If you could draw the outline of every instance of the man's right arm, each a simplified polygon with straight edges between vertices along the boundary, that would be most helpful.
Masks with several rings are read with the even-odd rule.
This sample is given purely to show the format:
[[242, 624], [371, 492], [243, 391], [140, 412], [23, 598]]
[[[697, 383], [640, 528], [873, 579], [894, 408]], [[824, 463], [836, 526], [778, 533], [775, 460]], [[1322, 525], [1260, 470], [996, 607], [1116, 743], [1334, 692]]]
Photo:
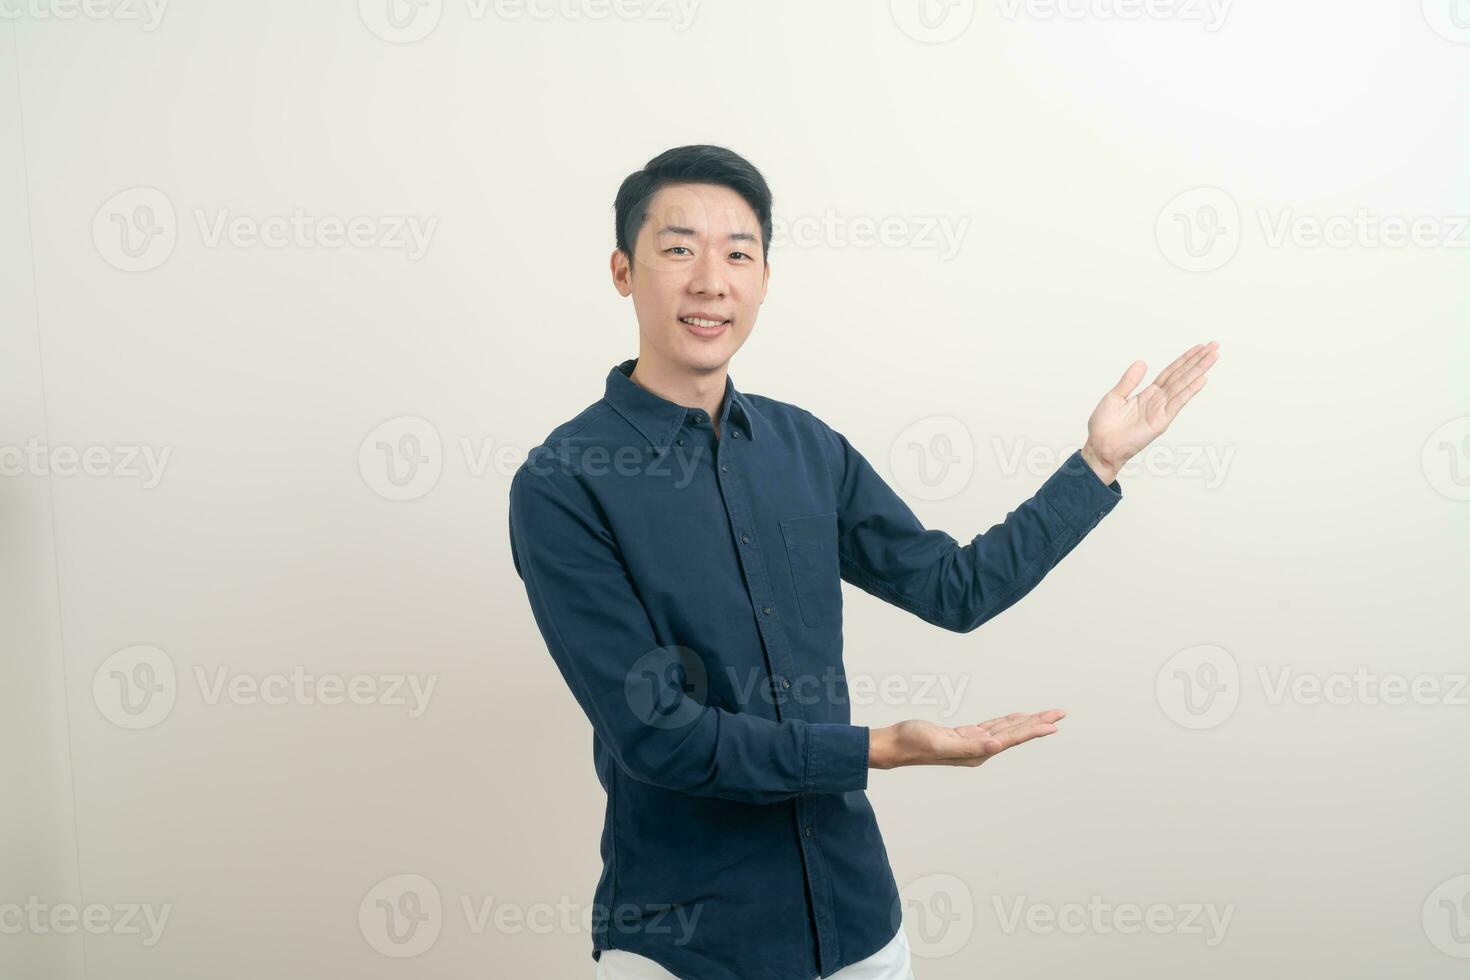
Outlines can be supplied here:
[[673, 791], [756, 804], [772, 804], [803, 793], [836, 793], [866, 789], [870, 753], [868, 727], [790, 719], [779, 721], [704, 705], [687, 696], [685, 675], [674, 650], [660, 645], [614, 539], [585, 488], [570, 474], [523, 465], [513, 477], [510, 492], [509, 525], [513, 561], [527, 591], [536, 622], [559, 670], [597, 734], [621, 768], [635, 779]]

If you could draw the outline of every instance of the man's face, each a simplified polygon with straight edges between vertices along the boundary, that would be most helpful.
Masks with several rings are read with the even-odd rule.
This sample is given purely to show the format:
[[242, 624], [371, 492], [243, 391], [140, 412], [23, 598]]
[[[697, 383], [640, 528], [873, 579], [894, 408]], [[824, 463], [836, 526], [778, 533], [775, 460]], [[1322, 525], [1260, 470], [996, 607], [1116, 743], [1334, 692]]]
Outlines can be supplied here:
[[[639, 325], [642, 351], [652, 351], [663, 362], [696, 371], [708, 371], [726, 364], [750, 334], [767, 288], [770, 267], [764, 262], [758, 217], [742, 196], [727, 187], [707, 184], [683, 184], [663, 186], [650, 201], [647, 218], [638, 230], [631, 264], [621, 250], [612, 252], [612, 269], [615, 285], [621, 295], [632, 296]], [[688, 318], [719, 321], [712, 327], [688, 322]]]

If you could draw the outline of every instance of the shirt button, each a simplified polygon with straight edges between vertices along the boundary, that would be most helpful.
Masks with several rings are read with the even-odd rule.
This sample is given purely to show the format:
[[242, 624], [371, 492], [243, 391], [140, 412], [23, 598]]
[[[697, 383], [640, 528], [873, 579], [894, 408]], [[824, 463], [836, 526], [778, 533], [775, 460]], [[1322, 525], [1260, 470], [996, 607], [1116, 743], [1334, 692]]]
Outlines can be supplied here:
[[686, 443], [685, 442], [684, 439], [680, 438], [681, 439], [677, 439], [677, 445], [682, 446]]
[[763, 614], [770, 615], [772, 610], [770, 606], [765, 606], [762, 610]]
[[736, 430], [732, 432], [732, 437], [738, 439], [740, 436], [740, 431]]
[[790, 684], [789, 680], [783, 677], [781, 680], [781, 686], [784, 688], [790, 688]]
[[721, 464], [720, 468], [722, 472], [728, 472], [728, 468], [725, 464]]
[[749, 534], [742, 534], [741, 539], [742, 543], [749, 543], [750, 539]]
[[694, 417], [694, 421], [698, 423], [704, 422], [705, 418], [702, 413], [696, 413]]
[[813, 828], [808, 824], [805, 828], [805, 835], [809, 838], [813, 836]]

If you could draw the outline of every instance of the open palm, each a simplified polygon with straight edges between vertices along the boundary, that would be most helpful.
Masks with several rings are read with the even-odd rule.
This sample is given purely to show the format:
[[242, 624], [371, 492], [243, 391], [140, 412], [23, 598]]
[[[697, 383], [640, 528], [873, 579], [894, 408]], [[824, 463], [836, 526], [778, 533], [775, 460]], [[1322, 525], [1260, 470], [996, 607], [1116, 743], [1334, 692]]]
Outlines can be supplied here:
[[1115, 387], [1105, 394], [1088, 420], [1088, 438], [1084, 453], [1096, 467], [1100, 464], [1113, 473], [1166, 430], [1181, 409], [1206, 384], [1206, 373], [1218, 358], [1217, 341], [1191, 347], [1161, 372], [1153, 382], [1137, 393], [1133, 393], [1147, 370], [1146, 362], [1136, 361], [1131, 364]]

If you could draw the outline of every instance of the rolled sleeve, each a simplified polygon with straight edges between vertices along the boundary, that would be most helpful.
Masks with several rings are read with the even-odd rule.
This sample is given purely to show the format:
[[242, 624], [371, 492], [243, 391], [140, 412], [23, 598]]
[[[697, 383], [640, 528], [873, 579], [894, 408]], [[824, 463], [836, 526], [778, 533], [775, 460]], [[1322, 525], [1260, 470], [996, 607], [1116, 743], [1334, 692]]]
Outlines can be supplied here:
[[1105, 484], [1077, 450], [1046, 480], [1039, 492], [1042, 497], [1076, 533], [1085, 534], [1097, 525], [1123, 497], [1121, 487], [1116, 479], [1110, 484]]
[[806, 778], [809, 792], [839, 793], [866, 789], [868, 783], [870, 740], [870, 727], [836, 723], [809, 723], [807, 727], [807, 759]]

